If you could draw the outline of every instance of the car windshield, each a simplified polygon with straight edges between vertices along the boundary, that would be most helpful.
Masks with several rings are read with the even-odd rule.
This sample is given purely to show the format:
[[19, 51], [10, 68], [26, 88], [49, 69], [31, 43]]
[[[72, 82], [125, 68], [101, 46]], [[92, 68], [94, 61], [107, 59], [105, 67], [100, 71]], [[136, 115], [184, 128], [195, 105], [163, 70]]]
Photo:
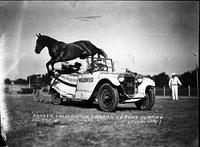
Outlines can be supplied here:
[[93, 59], [93, 63], [90, 56], [88, 58], [84, 60], [80, 59], [76, 59], [71, 61], [61, 63], [61, 68], [60, 72], [63, 73], [67, 74], [74, 73], [85, 73], [99, 71], [107, 71], [112, 72], [114, 71], [112, 59], [99, 58], [95, 57]]
[[107, 71], [112, 72], [113, 70], [113, 66], [112, 59], [100, 58], [98, 58], [94, 57], [93, 60], [93, 64], [90, 56], [89, 59], [88, 57], [86, 61], [87, 63], [87, 69], [91, 69], [92, 67], [93, 66], [94, 66], [94, 70], [101, 71]]

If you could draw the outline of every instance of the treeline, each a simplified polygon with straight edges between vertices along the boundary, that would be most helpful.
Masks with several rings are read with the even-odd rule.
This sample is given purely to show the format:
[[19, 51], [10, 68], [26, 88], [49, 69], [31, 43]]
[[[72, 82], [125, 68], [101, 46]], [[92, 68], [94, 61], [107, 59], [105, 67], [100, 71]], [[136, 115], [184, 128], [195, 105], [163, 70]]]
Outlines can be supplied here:
[[4, 81], [5, 84], [20, 84], [25, 85], [30, 84], [30, 86], [34, 86], [35, 87], [45, 85], [49, 85], [50, 81], [51, 81], [51, 77], [46, 73], [47, 74], [34, 74], [27, 77], [27, 79], [25, 79], [19, 78], [15, 80], [11, 80], [8, 78], [7, 77]]
[[[192, 87], [196, 87], [197, 83], [197, 74], [196, 70], [191, 70], [193, 71], [188, 71], [180, 75], [178, 75], [179, 78], [183, 86], [183, 87], [187, 87], [189, 85]], [[168, 83], [170, 78], [164, 71], [163, 73], [161, 73], [157, 75], [152, 76], [151, 78], [155, 81], [156, 85], [156, 87], [168, 87]]]
[[[12, 81], [8, 78], [4, 80], [4, 83], [7, 84], [29, 84], [30, 82], [31, 86], [43, 85], [47, 85], [49, 84], [51, 79], [49, 75], [47, 74], [39, 75], [41, 74], [35, 74], [27, 77], [27, 79], [18, 78], [18, 79]], [[178, 75], [179, 78], [182, 83], [183, 87], [187, 87], [189, 84], [192, 87], [196, 87], [197, 79], [197, 74], [196, 70], [191, 70], [193, 71], [188, 71], [180, 75]], [[156, 84], [156, 87], [168, 87], [168, 82], [170, 77], [164, 72], [157, 75], [155, 75], [151, 77], [150, 78], [154, 80]]]

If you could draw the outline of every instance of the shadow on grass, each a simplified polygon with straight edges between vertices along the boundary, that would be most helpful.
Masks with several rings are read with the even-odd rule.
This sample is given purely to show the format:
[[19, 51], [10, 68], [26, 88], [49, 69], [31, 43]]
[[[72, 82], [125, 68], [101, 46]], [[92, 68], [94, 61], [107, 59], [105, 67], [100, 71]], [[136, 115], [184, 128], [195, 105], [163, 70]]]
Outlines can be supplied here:
[[127, 107], [123, 106], [125, 107], [119, 107], [118, 106], [117, 111], [121, 111], [134, 110], [142, 111], [143, 110], [139, 110], [135, 107]]
[[[100, 111], [101, 111], [97, 102], [92, 103], [88, 103], [85, 101], [64, 101], [62, 104], [62, 106], [72, 106], [81, 108], [94, 109], [94, 108]], [[118, 105], [118, 106], [116, 110], [117, 111], [121, 111], [134, 110], [138, 110], [134, 105], [134, 103], [132, 107], [127, 107], [126, 104], [122, 104], [124, 105]]]
[[61, 104], [64, 106], [71, 106], [83, 108], [90, 108], [88, 109], [98, 108], [98, 104], [94, 103], [88, 103], [84, 101], [65, 101]]
[[[98, 109], [96, 110], [101, 111], [99, 107], [98, 102], [94, 101], [96, 102], [91, 103], [85, 100], [79, 100], [81, 101], [76, 100], [72, 101], [74, 100], [65, 100], [58, 106], [71, 106], [79, 108], [94, 109]], [[145, 110], [138, 110], [135, 105], [134, 103], [122, 103], [124, 104], [119, 103], [117, 107], [116, 111], [127, 111], [132, 110], [143, 111]], [[42, 103], [47, 104], [54, 105], [51, 101], [52, 100], [43, 99], [43, 100], [38, 103]]]

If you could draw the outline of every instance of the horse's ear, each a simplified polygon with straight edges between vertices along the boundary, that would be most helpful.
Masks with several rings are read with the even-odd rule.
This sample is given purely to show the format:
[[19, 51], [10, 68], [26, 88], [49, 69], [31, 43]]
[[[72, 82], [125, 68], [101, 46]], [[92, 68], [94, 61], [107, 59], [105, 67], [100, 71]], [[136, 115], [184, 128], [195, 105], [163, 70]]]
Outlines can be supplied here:
[[43, 36], [40, 34], [39, 32], [39, 36]]
[[40, 37], [38, 36], [40, 35], [36, 34], [37, 37]]

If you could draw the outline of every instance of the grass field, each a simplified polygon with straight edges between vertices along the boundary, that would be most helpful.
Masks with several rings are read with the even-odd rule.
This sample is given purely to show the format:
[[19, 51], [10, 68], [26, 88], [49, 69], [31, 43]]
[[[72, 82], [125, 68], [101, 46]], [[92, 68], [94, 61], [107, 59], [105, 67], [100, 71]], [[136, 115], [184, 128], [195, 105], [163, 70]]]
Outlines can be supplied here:
[[167, 98], [161, 98], [157, 97], [154, 107], [151, 111], [143, 111], [137, 110], [134, 104], [120, 104], [116, 112], [114, 113], [108, 113], [100, 111], [97, 104], [95, 104], [89, 107], [82, 102], [70, 102], [57, 106], [51, 104], [50, 97], [46, 96], [43, 98], [44, 102], [34, 102], [33, 96], [19, 95], [12, 96], [7, 94], [6, 98], [10, 125], [10, 130], [7, 135], [8, 147], [39, 146], [50, 146], [54, 147], [71, 146], [112, 146], [116, 147], [129, 146], [182, 146], [198, 146], [199, 140], [198, 141], [199, 123], [199, 115], [198, 111], [199, 107], [199, 100], [196, 98], [185, 98], [178, 101], [173, 101]]

